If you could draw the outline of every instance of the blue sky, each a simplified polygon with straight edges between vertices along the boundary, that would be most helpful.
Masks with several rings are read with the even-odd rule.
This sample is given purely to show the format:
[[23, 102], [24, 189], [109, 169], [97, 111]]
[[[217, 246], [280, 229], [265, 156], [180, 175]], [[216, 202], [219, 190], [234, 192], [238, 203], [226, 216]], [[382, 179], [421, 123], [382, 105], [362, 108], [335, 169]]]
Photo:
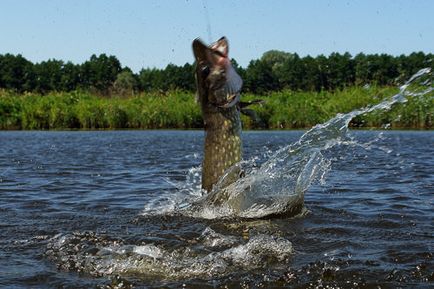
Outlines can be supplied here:
[[122, 63], [137, 72], [143, 67], [164, 67], [170, 63], [180, 65], [193, 61], [191, 43], [194, 38], [200, 37], [206, 41], [226, 35], [230, 42], [230, 55], [243, 66], [247, 66], [250, 60], [259, 58], [266, 51], [274, 49], [297, 53], [302, 56], [325, 54], [347, 51], [354, 55], [360, 52], [369, 53], [408, 54], [414, 51], [434, 52], [434, 1], [426, 0], [329, 1], [253, 0], [217, 0], [112, 0], [0, 0], [0, 54], [8, 53], [21, 54], [35, 63], [52, 58], [81, 63], [94, 54], [105, 53], [116, 56]]

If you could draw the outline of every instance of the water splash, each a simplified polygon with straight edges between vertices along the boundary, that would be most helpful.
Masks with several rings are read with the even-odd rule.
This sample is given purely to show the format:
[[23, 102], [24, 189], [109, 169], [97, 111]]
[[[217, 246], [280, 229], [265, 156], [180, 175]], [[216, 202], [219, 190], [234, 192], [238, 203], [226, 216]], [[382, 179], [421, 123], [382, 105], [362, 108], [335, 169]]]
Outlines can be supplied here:
[[258, 168], [252, 168], [252, 163], [248, 161], [237, 165], [247, 169], [246, 176], [226, 187], [226, 177], [230, 175], [230, 170], [225, 174], [210, 193], [192, 201], [188, 208], [180, 210], [182, 214], [209, 219], [227, 217], [258, 218], [281, 214], [294, 215], [303, 211], [304, 194], [313, 181], [324, 180], [324, 176], [330, 168], [331, 161], [324, 156], [324, 152], [338, 145], [358, 145], [349, 132], [349, 123], [354, 117], [377, 111], [389, 111], [394, 104], [407, 102], [409, 97], [418, 97], [432, 94], [434, 88], [433, 83], [433, 75], [430, 69], [426, 68], [421, 70], [414, 75], [401, 87], [399, 93], [375, 105], [355, 110], [345, 114], [339, 114], [325, 123], [316, 125], [308, 131], [295, 143], [280, 149]]
[[208, 40], [209, 43], [212, 43], [212, 37], [211, 26], [210, 19], [208, 11], [208, 6], [206, 2], [206, 0], [202, 0], [202, 4], [204, 11], [207, 27], [206, 25]]
[[235, 270], [245, 270], [259, 268], [272, 259], [279, 263], [290, 257], [293, 251], [291, 242], [281, 237], [262, 234], [256, 235], [246, 241], [236, 236], [227, 236], [217, 233], [209, 227], [196, 240], [195, 251], [187, 247], [169, 250], [159, 245], [150, 244], [134, 245], [124, 244], [119, 240], [112, 240], [103, 235], [90, 232], [61, 235], [55, 236], [50, 242], [46, 255], [63, 270], [83, 272], [96, 276], [111, 275], [118, 275], [152, 276], [164, 279], [179, 279], [220, 275], [225, 275]]
[[[236, 272], [252, 272], [260, 268], [275, 268], [276, 264], [285, 264], [294, 252], [291, 242], [280, 235], [278, 229], [270, 233], [270, 225], [268, 220], [257, 220], [245, 222], [234, 221], [232, 231], [238, 234], [221, 234], [208, 226], [197, 234], [186, 234], [188, 239], [163, 236], [141, 236], [136, 240], [130, 236], [124, 238], [112, 237], [106, 233], [80, 232], [58, 235], [49, 240], [45, 254], [60, 268], [67, 271], [83, 272], [96, 276], [133, 276], [137, 278], [156, 278], [164, 280], [220, 277]], [[331, 160], [327, 158], [325, 152], [338, 145], [372, 147], [371, 143], [360, 144], [351, 137], [348, 127], [351, 120], [356, 116], [379, 110], [389, 110], [394, 104], [405, 102], [410, 97], [418, 97], [424, 95], [431, 95], [434, 90], [431, 71], [426, 69], [420, 71], [401, 87], [399, 93], [376, 105], [356, 110], [346, 114], [339, 114], [325, 123], [317, 125], [301, 136], [297, 142], [277, 150], [261, 165], [257, 165], [257, 158], [240, 163], [247, 175], [229, 186], [225, 186], [225, 174], [210, 194], [202, 194], [200, 187], [201, 168], [191, 168], [187, 175], [187, 181], [173, 184], [177, 189], [177, 193], [171, 191], [145, 206], [143, 215], [151, 215], [147, 224], [159, 223], [158, 215], [178, 214], [209, 219], [234, 217], [257, 218], [280, 214], [296, 214], [302, 211], [304, 195], [312, 182], [324, 180], [324, 175], [330, 168]], [[248, 236], [241, 234], [247, 222], [256, 229], [247, 230]], [[261, 222], [265, 222], [264, 230], [260, 229]]]
[[188, 170], [185, 181], [181, 182], [179, 181], [175, 182], [167, 179], [164, 180], [173, 187], [177, 192], [167, 191], [159, 195], [150, 201], [146, 203], [142, 212], [142, 215], [149, 215], [149, 216], [165, 214], [171, 214], [181, 208], [188, 206], [192, 200], [202, 197], [204, 193], [201, 189], [201, 167], [193, 167]]

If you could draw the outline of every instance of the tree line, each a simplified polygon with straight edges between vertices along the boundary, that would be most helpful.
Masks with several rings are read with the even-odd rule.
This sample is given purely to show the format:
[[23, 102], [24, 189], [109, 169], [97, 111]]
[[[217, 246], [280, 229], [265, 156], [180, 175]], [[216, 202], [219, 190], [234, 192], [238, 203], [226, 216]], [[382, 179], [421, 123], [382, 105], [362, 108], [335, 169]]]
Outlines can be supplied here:
[[[264, 94], [275, 91], [287, 90], [300, 91], [331, 91], [353, 86], [360, 86], [368, 84], [381, 85], [395, 85], [403, 82], [420, 69], [426, 67], [434, 67], [434, 53], [415, 52], [408, 55], [393, 56], [386, 54], [366, 54], [360, 53], [354, 56], [348, 53], [333, 53], [328, 56], [320, 55], [315, 57], [309, 56], [301, 57], [295, 53], [272, 50], [263, 54], [261, 58], [252, 61], [244, 68], [238, 65], [236, 61], [232, 60], [234, 66], [244, 80], [244, 91], [256, 94]], [[194, 73], [194, 64], [187, 63], [181, 66], [172, 64], [167, 65], [164, 69], [152, 68], [144, 68], [137, 73], [122, 65], [116, 57], [104, 54], [92, 55], [90, 59], [81, 64], [52, 59], [38, 63], [33, 63], [21, 55], [3, 54], [0, 58], [0, 88], [15, 91], [19, 93], [28, 92], [34, 92], [43, 94], [54, 91], [65, 92], [80, 90], [90, 91], [102, 95], [130, 95], [143, 92], [165, 92], [173, 90], [195, 91]]]

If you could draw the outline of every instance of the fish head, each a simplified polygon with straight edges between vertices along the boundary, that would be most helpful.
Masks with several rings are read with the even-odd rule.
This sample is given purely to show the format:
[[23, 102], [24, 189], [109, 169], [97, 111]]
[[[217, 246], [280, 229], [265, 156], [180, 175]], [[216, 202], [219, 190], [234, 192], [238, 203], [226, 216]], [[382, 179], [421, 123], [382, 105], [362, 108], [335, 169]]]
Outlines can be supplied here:
[[196, 62], [196, 76], [199, 94], [199, 100], [206, 105], [210, 104], [216, 107], [225, 108], [231, 107], [238, 103], [240, 98], [239, 96], [242, 85], [242, 80], [233, 67], [229, 58], [228, 55], [229, 48], [227, 39], [223, 37], [209, 46], [205, 44], [199, 39], [195, 39], [193, 42], [193, 51]]

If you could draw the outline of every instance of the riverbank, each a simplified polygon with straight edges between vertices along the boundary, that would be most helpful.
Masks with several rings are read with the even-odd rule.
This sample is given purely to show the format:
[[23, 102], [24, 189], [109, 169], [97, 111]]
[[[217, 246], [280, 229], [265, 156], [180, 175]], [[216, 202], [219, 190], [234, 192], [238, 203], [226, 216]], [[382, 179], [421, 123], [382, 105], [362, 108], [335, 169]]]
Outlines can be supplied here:
[[[202, 120], [199, 107], [195, 101], [194, 93], [178, 91], [166, 93], [145, 93], [128, 97], [115, 96], [108, 98], [81, 91], [53, 93], [42, 95], [32, 93], [18, 94], [8, 91], [0, 91], [0, 130], [14, 130], [86, 129], [185, 129], [202, 127]], [[398, 92], [396, 88], [374, 87], [352, 87], [332, 92], [300, 92], [290, 91], [274, 92], [268, 95], [259, 95], [243, 94], [242, 100], [246, 101], [260, 98], [264, 100], [264, 104], [250, 107], [258, 113], [256, 120], [243, 115], [243, 128], [248, 129], [298, 129], [307, 128], [326, 121], [338, 113], [344, 113], [359, 108], [378, 103], [382, 100]], [[408, 102], [397, 105], [387, 112], [377, 112], [355, 118], [350, 125], [355, 128], [433, 129], [434, 101], [431, 95], [423, 98], [410, 98]]]

